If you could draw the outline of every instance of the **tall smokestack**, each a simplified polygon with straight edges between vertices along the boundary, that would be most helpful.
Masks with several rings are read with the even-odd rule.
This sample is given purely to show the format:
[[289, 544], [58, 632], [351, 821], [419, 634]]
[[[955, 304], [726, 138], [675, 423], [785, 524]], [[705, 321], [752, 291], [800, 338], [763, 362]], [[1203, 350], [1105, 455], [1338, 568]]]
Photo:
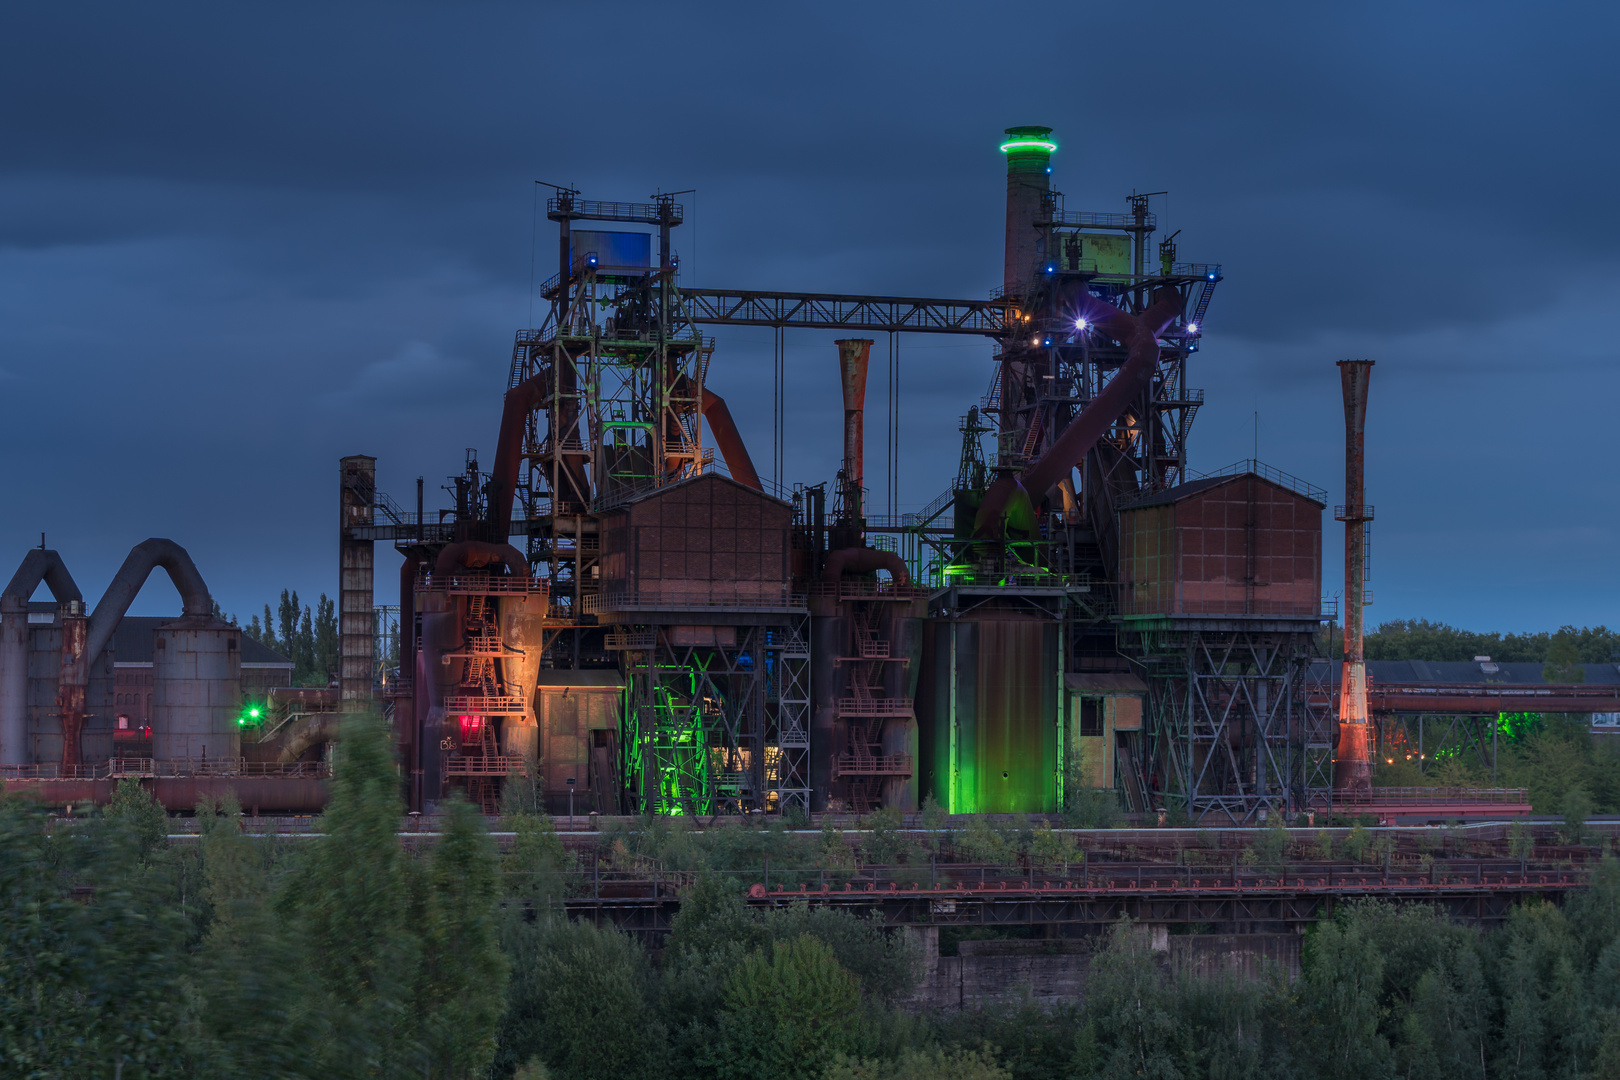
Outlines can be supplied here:
[[1022, 126], [1005, 129], [1006, 138], [1000, 148], [1007, 156], [1007, 206], [1004, 263], [1004, 287], [1007, 295], [1020, 295], [1036, 271], [1037, 264], [1044, 255], [1044, 232], [1035, 223], [1043, 217], [1043, 202], [1050, 193], [1050, 158], [1057, 145], [1049, 138], [1052, 129], [1044, 126]]
[[861, 496], [864, 469], [863, 420], [865, 395], [872, 339], [841, 339], [834, 342], [838, 346], [844, 409], [844, 446], [843, 469], [845, 484], [843, 513], [846, 519], [853, 521], [862, 517]]
[[1339, 700], [1339, 737], [1335, 765], [1335, 788], [1346, 792], [1371, 788], [1371, 742], [1366, 690], [1363, 632], [1365, 527], [1373, 518], [1373, 508], [1365, 503], [1364, 471], [1365, 418], [1372, 360], [1339, 360], [1346, 424], [1346, 504], [1336, 508], [1336, 518], [1345, 523], [1345, 584], [1344, 651]]

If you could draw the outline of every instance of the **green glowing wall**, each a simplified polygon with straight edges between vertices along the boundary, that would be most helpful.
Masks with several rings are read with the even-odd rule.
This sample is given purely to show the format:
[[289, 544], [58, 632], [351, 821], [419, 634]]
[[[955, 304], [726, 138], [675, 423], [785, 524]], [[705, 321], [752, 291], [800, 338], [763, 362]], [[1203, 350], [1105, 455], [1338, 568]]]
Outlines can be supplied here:
[[1058, 625], [1029, 619], [940, 620], [931, 621], [918, 698], [920, 757], [924, 764], [923, 788], [951, 813], [1051, 812], [1057, 809]]

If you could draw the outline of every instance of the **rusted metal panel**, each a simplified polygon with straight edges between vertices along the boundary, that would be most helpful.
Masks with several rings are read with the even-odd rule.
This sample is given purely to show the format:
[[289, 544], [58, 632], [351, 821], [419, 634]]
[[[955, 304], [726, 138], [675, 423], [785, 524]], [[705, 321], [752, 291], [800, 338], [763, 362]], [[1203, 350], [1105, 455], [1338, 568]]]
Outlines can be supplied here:
[[1317, 619], [1321, 607], [1321, 504], [1251, 472], [1213, 482], [1195, 481], [1183, 495], [1173, 489], [1149, 505], [1127, 508], [1121, 515], [1121, 550], [1122, 604], [1127, 615], [1266, 615], [1286, 618]]

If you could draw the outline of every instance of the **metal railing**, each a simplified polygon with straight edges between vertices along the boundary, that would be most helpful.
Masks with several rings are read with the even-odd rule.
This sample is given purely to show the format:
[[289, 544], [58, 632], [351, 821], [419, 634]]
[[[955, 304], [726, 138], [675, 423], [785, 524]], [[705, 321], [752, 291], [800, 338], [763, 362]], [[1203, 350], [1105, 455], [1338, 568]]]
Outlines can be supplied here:
[[519, 576], [499, 576], [480, 574], [461, 574], [443, 575], [428, 574], [417, 577], [416, 588], [418, 592], [441, 593], [460, 595], [481, 595], [546, 594], [551, 586], [548, 581]]
[[837, 713], [842, 716], [903, 717], [913, 715], [911, 700], [903, 698], [881, 698], [857, 696], [837, 698]]
[[155, 760], [143, 758], [111, 758], [104, 762], [67, 766], [56, 763], [47, 763], [0, 766], [0, 780], [11, 782], [62, 780], [109, 780], [127, 777], [146, 778], [179, 778], [199, 776], [271, 777], [328, 777], [331, 771], [325, 762], [259, 762], [236, 758], [196, 758]]
[[635, 588], [615, 588], [582, 598], [581, 611], [586, 614], [620, 611], [681, 609], [685, 608], [751, 610], [801, 610], [806, 607], [805, 596], [791, 592], [791, 587], [767, 582], [720, 582], [683, 581], [664, 584], [647, 583]]
[[910, 601], [926, 595], [926, 589], [914, 584], [897, 584], [892, 581], [885, 582], [857, 579], [842, 579], [837, 582], [815, 582], [810, 587], [810, 595], [818, 597], [829, 597], [841, 600], [875, 600]]
[[880, 756], [864, 754], [843, 754], [836, 757], [834, 767], [834, 776], [909, 776], [912, 772], [912, 761], [908, 754], [897, 754]]
[[1190, 480], [1242, 475], [1250, 472], [1322, 504], [1326, 505], [1327, 491], [1302, 479], [1254, 459], [1244, 459], [1222, 468], [1207, 472], [1187, 471]]
[[453, 713], [483, 716], [504, 715], [521, 715], [527, 712], [527, 704], [522, 697], [507, 695], [446, 695], [443, 707], [446, 713]]
[[1522, 805], [1529, 804], [1528, 788], [1404, 787], [1374, 787], [1364, 791], [1343, 791], [1334, 793], [1334, 804], [1345, 806], [1381, 804], [1419, 803], [1441, 805], [1471, 805], [1480, 803]]
[[452, 753], [445, 757], [445, 776], [471, 776], [502, 777], [515, 774], [527, 776], [528, 769], [525, 759], [518, 755], [467, 755]]

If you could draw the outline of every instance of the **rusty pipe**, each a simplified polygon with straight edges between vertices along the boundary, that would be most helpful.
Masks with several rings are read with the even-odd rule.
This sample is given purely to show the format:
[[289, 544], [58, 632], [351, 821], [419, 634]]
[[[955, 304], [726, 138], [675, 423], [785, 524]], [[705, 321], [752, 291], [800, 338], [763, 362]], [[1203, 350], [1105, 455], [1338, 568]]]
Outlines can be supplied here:
[[68, 610], [62, 617], [62, 639], [56, 704], [62, 732], [62, 746], [60, 762], [65, 769], [81, 764], [81, 736], [87, 713], [86, 697], [89, 659], [86, 652], [88, 621], [84, 615], [82, 602], [72, 601], [67, 606]]
[[1372, 755], [1364, 656], [1365, 524], [1373, 519], [1372, 508], [1365, 503], [1364, 461], [1365, 455], [1365, 419], [1372, 360], [1339, 360], [1346, 429], [1346, 465], [1345, 504], [1335, 515], [1345, 523], [1345, 610], [1343, 632], [1344, 655], [1342, 662], [1338, 713], [1339, 737], [1335, 758], [1334, 787], [1338, 790], [1365, 790], [1371, 787]]
[[550, 372], [542, 372], [506, 391], [491, 476], [487, 509], [486, 533], [492, 542], [505, 542], [509, 536], [511, 515], [522, 463], [523, 442], [528, 414], [543, 404], [551, 392]]
[[724, 400], [705, 386], [702, 391], [701, 410], [732, 478], [753, 489], [763, 492], [763, 487], [741, 436]]
[[870, 572], [882, 569], [889, 571], [896, 585], [906, 585], [910, 583], [909, 570], [903, 559], [896, 553], [873, 548], [858, 547], [836, 550], [828, 554], [821, 576], [822, 580], [837, 583], [846, 572]]
[[508, 543], [467, 540], [448, 545], [439, 553], [434, 566], [434, 573], [443, 576], [452, 575], [458, 567], [480, 568], [503, 564], [512, 576], [529, 577], [529, 566], [525, 557], [516, 547]]
[[[840, 374], [844, 409], [844, 440], [843, 469], [849, 490], [858, 493], [863, 486], [864, 462], [864, 402], [870, 357], [870, 349], [874, 339], [840, 339], [835, 342], [839, 351]], [[859, 513], [850, 513], [850, 517], [860, 517]]]
[[60, 605], [82, 604], [82, 595], [57, 551], [43, 548], [30, 550], [0, 597], [0, 764], [27, 764], [28, 603], [35, 590], [43, 581]]
[[1072, 317], [1085, 320], [1101, 332], [1127, 346], [1128, 358], [1110, 383], [1063, 430], [1045, 453], [1017, 476], [1001, 476], [989, 486], [974, 523], [974, 537], [994, 540], [1002, 534], [1002, 516], [1013, 496], [1021, 490], [1033, 502], [1070, 473], [1116, 421], [1136, 401], [1149, 384], [1159, 358], [1158, 336], [1184, 311], [1180, 293], [1168, 288], [1158, 290], [1150, 307], [1139, 315], [1132, 315], [1082, 289], [1062, 307], [1072, 308]]
[[416, 559], [409, 556], [402, 562], [399, 573], [400, 620], [399, 627], [400, 655], [400, 668], [402, 677], [412, 677], [404, 674], [413, 668], [416, 645], [415, 636], [415, 584], [420, 565]]

